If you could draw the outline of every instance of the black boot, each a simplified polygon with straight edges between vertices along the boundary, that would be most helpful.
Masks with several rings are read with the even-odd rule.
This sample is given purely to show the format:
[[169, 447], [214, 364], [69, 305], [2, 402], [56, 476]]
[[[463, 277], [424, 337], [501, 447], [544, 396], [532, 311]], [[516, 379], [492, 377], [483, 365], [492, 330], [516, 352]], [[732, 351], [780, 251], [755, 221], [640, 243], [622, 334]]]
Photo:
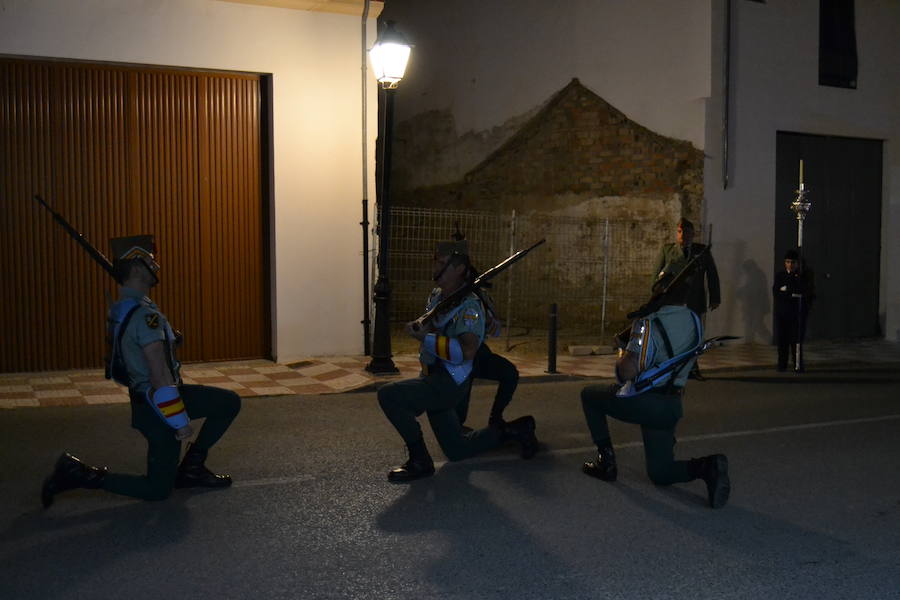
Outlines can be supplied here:
[[408, 445], [409, 459], [403, 465], [393, 468], [388, 474], [388, 480], [392, 482], [407, 482], [433, 475], [435, 471], [433, 461], [422, 438], [416, 442]]
[[582, 471], [589, 475], [608, 482], [614, 482], [617, 478], [617, 465], [614, 449], [610, 446], [598, 449], [598, 456], [596, 460], [584, 462], [582, 466]]
[[229, 487], [232, 483], [231, 475], [224, 475], [216, 474], [207, 469], [204, 463], [207, 456], [207, 450], [199, 448], [194, 444], [190, 444], [179, 467], [175, 484], [175, 488], [203, 487], [216, 488]]
[[503, 419], [502, 414], [497, 414], [491, 413], [490, 417], [489, 415], [488, 427], [496, 430], [502, 433], [507, 424], [505, 420]]
[[502, 441], [512, 440], [521, 444], [521, 455], [523, 459], [529, 459], [533, 457], [538, 449], [538, 442], [535, 434], [536, 424], [534, 416], [528, 415], [513, 420], [509, 422], [504, 422], [500, 431]]
[[728, 472], [728, 460], [726, 456], [721, 454], [717, 454], [690, 460], [689, 468], [692, 476], [704, 480], [707, 486], [709, 507], [714, 508], [721, 508], [727, 503], [730, 493], [730, 480]]
[[57, 460], [53, 473], [44, 480], [41, 497], [43, 506], [47, 509], [52, 503], [56, 494], [76, 488], [97, 489], [101, 487], [108, 469], [106, 467], [100, 468], [87, 465], [71, 454], [64, 452]]

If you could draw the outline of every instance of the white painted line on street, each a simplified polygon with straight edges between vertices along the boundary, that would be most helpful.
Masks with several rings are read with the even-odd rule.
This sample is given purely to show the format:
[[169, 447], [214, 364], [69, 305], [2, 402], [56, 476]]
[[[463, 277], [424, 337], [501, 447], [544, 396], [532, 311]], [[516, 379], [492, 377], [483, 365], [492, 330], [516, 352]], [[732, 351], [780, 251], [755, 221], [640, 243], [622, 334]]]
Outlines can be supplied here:
[[[793, 425], [729, 432], [678, 437], [679, 443], [712, 439], [718, 439], [813, 429], [861, 424], [896, 420], [900, 419], [900, 414], [894, 414], [874, 417], [841, 420]], [[305, 475], [236, 481], [232, 486], [236, 488], [269, 486], [274, 485], [287, 485], [314, 481], [316, 477]], [[465, 460], [461, 464], [473, 464], [503, 461], [517, 461], [522, 459], [516, 454], [510, 454], [501, 456], [483, 456]], [[596, 448], [592, 446], [580, 447], [538, 452], [538, 456], [545, 455], [557, 455], [564, 456], [574, 454], [582, 454], [596, 452]], [[643, 447], [642, 442], [629, 442], [615, 445], [616, 449]], [[439, 468], [452, 463], [448, 461], [435, 461], [435, 467]]]
[[[687, 436], [676, 436], [679, 443], [714, 439], [718, 439], [794, 431], [816, 429], [828, 427], [853, 425], [896, 420], [900, 419], [900, 414], [894, 414], [872, 417], [840, 420], [765, 428], [739, 431]], [[544, 451], [540, 451], [537, 455], [566, 455], [596, 452], [596, 446], [590, 446]], [[492, 462], [500, 460], [520, 460], [520, 456], [514, 455], [499, 457], [477, 457], [464, 462]], [[636, 441], [613, 445], [617, 449], [643, 447], [643, 442]], [[452, 464], [447, 461], [435, 462], [435, 467]]]
[[275, 485], [281, 485], [310, 482], [316, 480], [316, 477], [309, 475], [299, 475], [297, 476], [289, 476], [247, 480], [235, 481], [231, 487], [237, 488], [266, 486]]

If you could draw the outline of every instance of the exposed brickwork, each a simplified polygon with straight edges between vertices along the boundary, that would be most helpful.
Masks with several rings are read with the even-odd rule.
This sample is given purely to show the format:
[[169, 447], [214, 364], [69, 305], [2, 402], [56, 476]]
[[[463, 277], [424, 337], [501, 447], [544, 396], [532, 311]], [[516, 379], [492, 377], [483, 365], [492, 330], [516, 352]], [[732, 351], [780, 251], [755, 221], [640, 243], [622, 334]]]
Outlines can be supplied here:
[[[420, 188], [396, 194], [397, 204], [440, 207], [451, 201], [459, 208], [485, 208], [528, 210], [552, 210], [590, 198], [616, 196], [648, 199], [680, 197], [683, 215], [699, 223], [702, 194], [703, 153], [689, 143], [661, 136], [634, 122], [577, 81], [573, 79], [512, 137], [467, 173], [462, 180], [451, 184]], [[407, 171], [415, 168], [401, 159], [398, 169]]]
[[[403, 147], [416, 153], [402, 152], [394, 173], [403, 180], [393, 194], [394, 204], [435, 210], [470, 209], [509, 215], [513, 209], [520, 217], [517, 226], [517, 242], [524, 243], [546, 237], [549, 241], [518, 272], [529, 282], [526, 291], [512, 286], [518, 326], [543, 327], [548, 303], [557, 302], [566, 326], [599, 332], [601, 299], [606, 298], [604, 322], [615, 328], [627, 323], [626, 315], [649, 297], [655, 259], [662, 244], [674, 240], [676, 220], [683, 215], [701, 227], [703, 153], [687, 142], [661, 136], [632, 121], [575, 79], [557, 93], [512, 135], [455, 182], [438, 184], [450, 169], [430, 170], [437, 165], [430, 153], [460, 154], [464, 140], [451, 141], [452, 119], [445, 113], [424, 114], [415, 119], [417, 127], [404, 127]], [[466, 232], [475, 247], [491, 246], [496, 240], [484, 239], [484, 232]], [[604, 221], [612, 222], [608, 262], [604, 257]], [[471, 165], [478, 150], [469, 144], [468, 160]], [[416, 284], [395, 278], [395, 284], [402, 287]], [[410, 185], [414, 181], [433, 185]]]

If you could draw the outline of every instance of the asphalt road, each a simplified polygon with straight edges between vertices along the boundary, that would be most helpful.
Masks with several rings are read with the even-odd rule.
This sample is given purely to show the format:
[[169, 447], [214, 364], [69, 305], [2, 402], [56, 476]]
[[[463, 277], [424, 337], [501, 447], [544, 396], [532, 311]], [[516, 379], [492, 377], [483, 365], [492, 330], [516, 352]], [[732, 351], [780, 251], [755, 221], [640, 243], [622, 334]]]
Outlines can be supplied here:
[[[405, 458], [402, 443], [379, 411], [374, 393], [248, 399], [232, 429], [210, 455], [209, 466], [232, 473], [237, 483], [227, 491], [179, 491], [161, 503], [139, 502], [92, 490], [62, 494], [48, 511], [39, 506], [39, 485], [62, 449], [119, 471], [141, 472], [144, 459], [142, 437], [130, 428], [128, 406], [17, 409], [0, 412], [0, 598], [411, 598], [692, 598], [900, 598], [900, 372], [894, 367], [813, 370], [801, 376], [754, 370], [713, 374], [707, 382], [690, 382], [676, 452], [682, 458], [724, 451], [730, 458], [734, 493], [723, 510], [707, 509], [702, 481], [665, 488], [652, 486], [644, 472], [639, 428], [625, 424], [612, 425], [620, 466], [619, 481], [611, 485], [582, 475], [579, 464], [593, 453], [578, 398], [584, 380], [522, 384], [506, 417], [534, 413], [544, 450], [529, 462], [519, 459], [513, 446], [462, 463], [440, 464], [436, 476], [407, 485], [388, 484], [385, 471]], [[485, 422], [492, 386], [476, 386], [470, 423]], [[429, 431], [426, 437], [436, 461], [444, 460]]]

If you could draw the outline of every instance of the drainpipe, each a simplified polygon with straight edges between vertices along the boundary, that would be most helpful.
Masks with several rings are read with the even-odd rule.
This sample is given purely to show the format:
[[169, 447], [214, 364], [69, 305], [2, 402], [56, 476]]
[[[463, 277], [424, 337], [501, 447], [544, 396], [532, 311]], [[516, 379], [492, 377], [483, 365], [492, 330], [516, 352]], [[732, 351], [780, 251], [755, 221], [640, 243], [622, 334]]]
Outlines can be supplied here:
[[721, 134], [722, 138], [722, 170], [721, 174], [723, 189], [727, 189], [729, 182], [728, 172], [729, 160], [729, 119], [730, 97], [730, 79], [731, 33], [732, 22], [731, 11], [731, 0], [725, 0], [723, 55], [723, 70], [722, 74], [723, 86]]
[[362, 228], [363, 286], [363, 318], [361, 322], [363, 326], [364, 346], [364, 355], [369, 356], [371, 352], [370, 317], [370, 302], [369, 255], [368, 184], [367, 127], [367, 21], [369, 10], [370, 0], [365, 0], [361, 26], [361, 80], [362, 102], [362, 220], [360, 224]]

